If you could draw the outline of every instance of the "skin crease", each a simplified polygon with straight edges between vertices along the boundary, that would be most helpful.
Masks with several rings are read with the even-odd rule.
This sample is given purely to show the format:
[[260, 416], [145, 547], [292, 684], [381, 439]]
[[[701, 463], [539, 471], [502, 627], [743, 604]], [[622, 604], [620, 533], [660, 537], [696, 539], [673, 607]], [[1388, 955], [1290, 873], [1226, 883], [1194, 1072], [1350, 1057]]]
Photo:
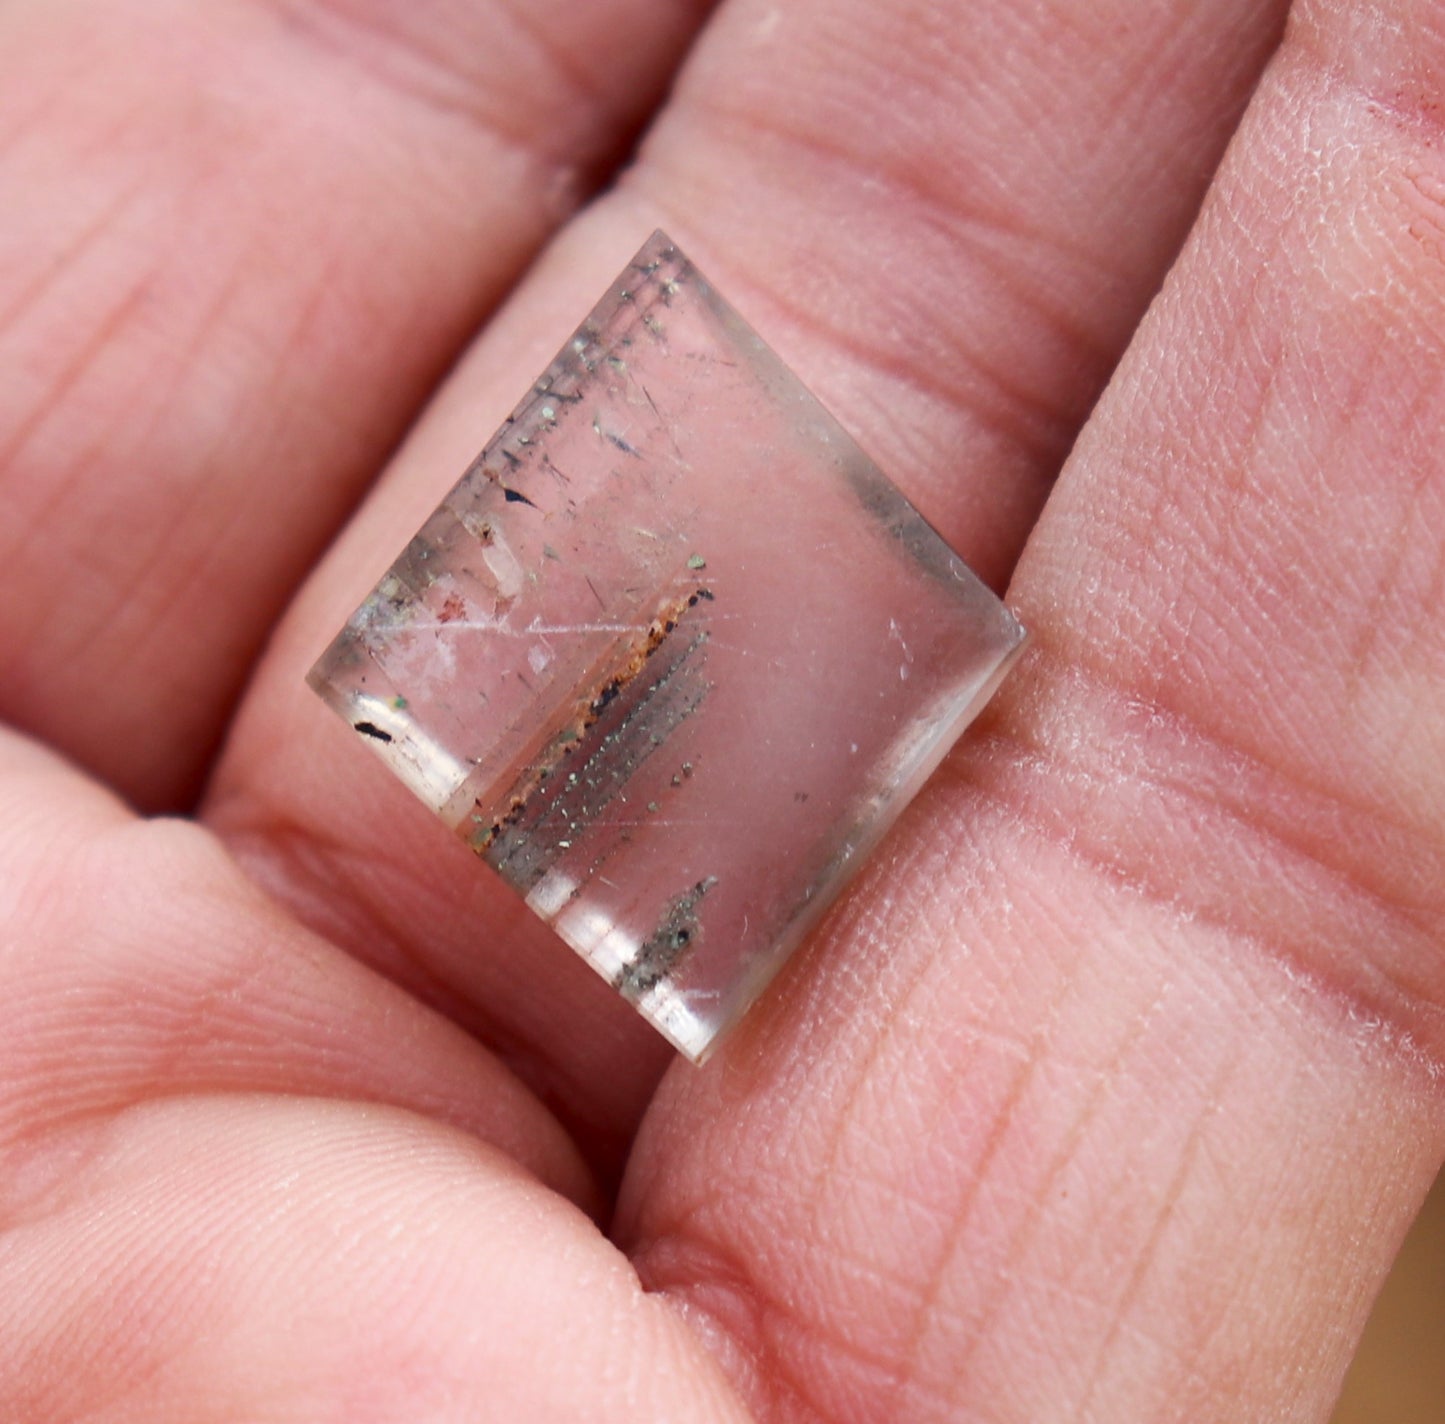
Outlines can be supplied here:
[[[597, 32], [500, 109], [485, 65], [531, 54], [537, 27], [490, 6], [378, 4], [136, 6], [133, 27], [91, 4], [0, 3], [0, 66], [27, 79], [4, 122], [0, 337], [11, 382], [0, 422], [6, 525], [62, 655], [37, 652], [35, 603], [10, 595], [0, 637], [18, 732], [0, 733], [0, 1151], [0, 1415], [17, 1421], [404, 1420], [1324, 1420], [1371, 1297], [1444, 1151], [1445, 864], [1442, 389], [1445, 18], [1437, 5], [1310, 0], [1281, 21], [1264, 5], [1032, 6], [725, 3], [700, 37], [632, 168], [552, 242], [422, 415], [431, 383], [556, 219], [489, 219], [487, 156], [576, 103], [578, 63], [611, 75]], [[1035, 636], [1031, 655], [788, 972], [706, 1070], [673, 1067], [583, 968], [523, 921], [307, 698], [299, 672], [570, 323], [659, 218], [870, 446], [897, 429], [899, 482], [1001, 584]], [[261, 318], [318, 281], [309, 235], [358, 231], [345, 215], [387, 210], [301, 361], [278, 316], [243, 331], [222, 310], [210, 228], [177, 246], [183, 213], [244, 235], [270, 210], [284, 218], [273, 248], [239, 244]], [[216, 110], [217, 54], [291, 95], [257, 173], [193, 181], [215, 138], [175, 116]], [[198, 825], [143, 820], [47, 742], [150, 805], [181, 805], [242, 682], [248, 686]], [[646, 7], [615, 7], [616, 46], [659, 92], [683, 43], [684, 10], [652, 51]], [[288, 592], [402, 426], [420, 415], [405, 446], [250, 666]], [[126, 657], [152, 599], [156, 520], [165, 525], [171, 623]], [[137, 362], [188, 370], [186, 336], [214, 328], [177, 400], [138, 384]], [[90, 185], [133, 162], [140, 229]], [[461, 104], [476, 152], [413, 137]], [[397, 147], [350, 169], [329, 145], [362, 131]], [[250, 577], [216, 566], [216, 532], [234, 522]], [[600, 162], [581, 119], [549, 161]], [[74, 678], [88, 628], [97, 642], [87, 698]], [[244, 84], [219, 113], [256, 127]], [[131, 758], [114, 733], [161, 720]], [[137, 524], [83, 499], [90, 480]]]

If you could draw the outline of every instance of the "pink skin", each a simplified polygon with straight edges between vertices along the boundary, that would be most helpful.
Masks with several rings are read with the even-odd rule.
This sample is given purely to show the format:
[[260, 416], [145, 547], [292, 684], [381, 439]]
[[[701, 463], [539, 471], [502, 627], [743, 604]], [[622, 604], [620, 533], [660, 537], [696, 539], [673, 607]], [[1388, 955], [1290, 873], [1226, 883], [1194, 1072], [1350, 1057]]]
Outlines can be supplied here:
[[[1423, 0], [1305, 3], [1239, 116], [1279, 37], [1280, 11], [1259, 3], [943, 6], [729, 0], [710, 23], [621, 185], [564, 226], [539, 171], [599, 171], [667, 79], [701, 6], [312, 2], [162, 6], [10, 0], [0, 19], [0, 343], [4, 712], [30, 734], [0, 733], [0, 1416], [18, 1421], [245, 1420], [1323, 1420], [1377, 1281], [1445, 1151], [1445, 715], [1445, 466], [1442, 462], [1445, 18]], [[584, 967], [519, 914], [299, 686], [300, 671], [612, 270], [660, 219], [966, 551], [1003, 584], [1037, 639], [1032, 656], [782, 981], [706, 1071], [675, 1068]], [[101, 785], [171, 808], [209, 774], [201, 825], [141, 821]], [[550, 231], [556, 237], [484, 332], [489, 306]], [[365, 503], [359, 488], [410, 423], [413, 432]], [[517, 167], [518, 136], [545, 133], [546, 160]], [[293, 602], [315, 551], [343, 521], [343, 535]], [[440, 392], [433, 381], [472, 332], [478, 339]], [[1159, 301], [1138, 319], [1193, 221]]]

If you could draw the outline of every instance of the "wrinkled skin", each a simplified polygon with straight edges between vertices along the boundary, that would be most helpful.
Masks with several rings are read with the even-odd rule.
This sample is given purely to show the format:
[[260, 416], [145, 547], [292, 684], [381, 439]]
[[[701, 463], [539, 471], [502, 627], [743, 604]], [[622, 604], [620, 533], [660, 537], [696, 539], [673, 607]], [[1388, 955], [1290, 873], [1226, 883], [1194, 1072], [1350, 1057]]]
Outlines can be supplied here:
[[[722, 0], [122, 0], [0, 0], [0, 819], [0, 1417], [21, 1424], [85, 1421], [891, 1421], [1324, 1421], [1368, 1306], [1445, 1148], [1445, 6], [1420, 0], [1121, 0]], [[349, 739], [300, 682], [306, 665], [612, 274], [653, 226], [664, 225], [1019, 611], [1034, 639], [1013, 680], [741, 1031], [703, 1071], [680, 1064]]]

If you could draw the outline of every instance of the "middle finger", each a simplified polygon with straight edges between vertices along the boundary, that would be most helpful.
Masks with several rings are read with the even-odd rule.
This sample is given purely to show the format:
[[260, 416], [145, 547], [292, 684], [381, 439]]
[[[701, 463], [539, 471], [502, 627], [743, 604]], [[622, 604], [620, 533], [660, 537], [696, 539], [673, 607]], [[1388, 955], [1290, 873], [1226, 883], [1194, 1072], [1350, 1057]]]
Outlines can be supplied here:
[[1115, 0], [1091, 7], [984, 0], [966, 7], [811, 0], [787, 8], [736, 0], [718, 14], [624, 184], [569, 228], [472, 353], [293, 611], [252, 689], [215, 785], [208, 814], [254, 871], [312, 921], [520, 1061], [603, 1156], [619, 1153], [667, 1055], [639, 1022], [537, 922], [318, 712], [300, 681], [307, 664], [442, 494], [535, 371], [651, 227], [664, 225], [843, 420], [957, 548], [994, 583], [1002, 583], [1059, 463], [1178, 244], [1280, 26], [1283, 4]]

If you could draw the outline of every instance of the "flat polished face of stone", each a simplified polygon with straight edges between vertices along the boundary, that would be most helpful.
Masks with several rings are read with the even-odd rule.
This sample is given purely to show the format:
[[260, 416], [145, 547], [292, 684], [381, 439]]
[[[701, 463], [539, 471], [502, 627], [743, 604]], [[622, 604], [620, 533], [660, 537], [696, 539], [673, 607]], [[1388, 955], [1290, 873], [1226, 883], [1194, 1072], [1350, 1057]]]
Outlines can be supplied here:
[[372, 750], [680, 1050], [697, 1061], [751, 1003], [989, 696], [1024, 638], [1018, 624], [835, 421], [661, 232], [649, 241], [318, 661], [310, 681]]

